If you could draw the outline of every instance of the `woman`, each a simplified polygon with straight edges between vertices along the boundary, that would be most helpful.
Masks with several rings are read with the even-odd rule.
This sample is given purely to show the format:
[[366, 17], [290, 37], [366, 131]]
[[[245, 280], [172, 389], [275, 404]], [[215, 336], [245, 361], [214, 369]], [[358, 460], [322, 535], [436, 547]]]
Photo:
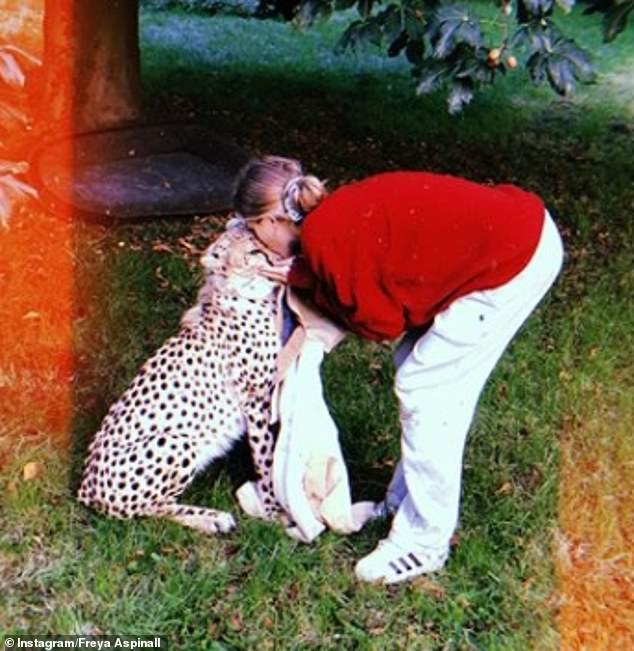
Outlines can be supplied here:
[[402, 455], [384, 501], [388, 512], [395, 512], [390, 534], [375, 550], [356, 564], [357, 578], [372, 582], [395, 583], [442, 568], [448, 556], [450, 540], [458, 521], [463, 448], [478, 400], [487, 379], [509, 342], [555, 281], [564, 257], [561, 239], [540, 198], [511, 185], [485, 186], [454, 177], [420, 172], [383, 173], [343, 187], [328, 195], [318, 178], [304, 175], [298, 162], [273, 156], [251, 162], [241, 173], [234, 198], [235, 210], [243, 216], [262, 243], [286, 257], [301, 252], [289, 266], [270, 272], [284, 277], [291, 286], [311, 288], [316, 304], [351, 331], [372, 340], [393, 340], [404, 335], [395, 350], [395, 389], [400, 408]]

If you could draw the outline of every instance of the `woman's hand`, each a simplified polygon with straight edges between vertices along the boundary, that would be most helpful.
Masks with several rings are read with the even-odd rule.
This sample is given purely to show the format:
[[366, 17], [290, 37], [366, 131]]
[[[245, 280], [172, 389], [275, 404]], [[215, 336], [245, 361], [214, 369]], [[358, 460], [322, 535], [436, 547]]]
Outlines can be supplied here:
[[288, 278], [293, 262], [293, 257], [283, 260], [273, 265], [268, 264], [260, 267], [259, 270], [260, 274], [271, 281], [286, 284], [288, 283]]

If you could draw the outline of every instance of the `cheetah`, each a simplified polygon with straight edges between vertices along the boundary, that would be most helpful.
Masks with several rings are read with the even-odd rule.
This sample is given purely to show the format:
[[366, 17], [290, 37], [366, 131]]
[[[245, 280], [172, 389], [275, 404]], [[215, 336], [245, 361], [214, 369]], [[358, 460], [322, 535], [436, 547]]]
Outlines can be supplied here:
[[171, 338], [145, 363], [122, 396], [109, 410], [89, 447], [78, 494], [81, 503], [115, 518], [162, 517], [209, 534], [231, 531], [236, 525], [232, 514], [207, 508], [180, 504], [177, 499], [198, 472], [229, 451], [233, 444], [246, 432], [255, 467], [257, 487], [265, 503], [267, 517], [275, 520], [281, 513], [272, 488], [272, 464], [274, 440], [269, 421], [277, 358], [281, 345], [278, 324], [278, 296], [282, 286], [258, 274], [258, 267], [279, 261], [279, 256], [265, 248], [240, 220], [228, 223], [227, 229], [207, 250], [201, 260], [207, 277], [194, 306], [183, 315], [179, 332]]

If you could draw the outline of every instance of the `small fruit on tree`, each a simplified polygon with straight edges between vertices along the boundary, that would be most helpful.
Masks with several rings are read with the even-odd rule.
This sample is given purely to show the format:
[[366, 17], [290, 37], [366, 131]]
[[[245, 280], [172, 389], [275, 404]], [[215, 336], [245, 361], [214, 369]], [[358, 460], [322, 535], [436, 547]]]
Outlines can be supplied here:
[[487, 63], [491, 68], [499, 66], [500, 59], [502, 52], [501, 48], [494, 48], [489, 51], [487, 58]]

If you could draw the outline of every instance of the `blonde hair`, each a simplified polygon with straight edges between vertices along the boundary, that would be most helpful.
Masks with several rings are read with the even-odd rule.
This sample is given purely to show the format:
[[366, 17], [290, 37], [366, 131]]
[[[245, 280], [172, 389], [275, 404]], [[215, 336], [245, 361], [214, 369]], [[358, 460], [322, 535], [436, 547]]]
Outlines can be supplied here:
[[304, 175], [301, 165], [297, 160], [274, 156], [268, 156], [252, 160], [239, 173], [233, 199], [234, 210], [249, 220], [266, 214], [278, 212], [280, 216], [284, 215], [296, 223], [300, 223], [304, 216], [319, 205], [327, 193], [324, 184], [316, 176]]

